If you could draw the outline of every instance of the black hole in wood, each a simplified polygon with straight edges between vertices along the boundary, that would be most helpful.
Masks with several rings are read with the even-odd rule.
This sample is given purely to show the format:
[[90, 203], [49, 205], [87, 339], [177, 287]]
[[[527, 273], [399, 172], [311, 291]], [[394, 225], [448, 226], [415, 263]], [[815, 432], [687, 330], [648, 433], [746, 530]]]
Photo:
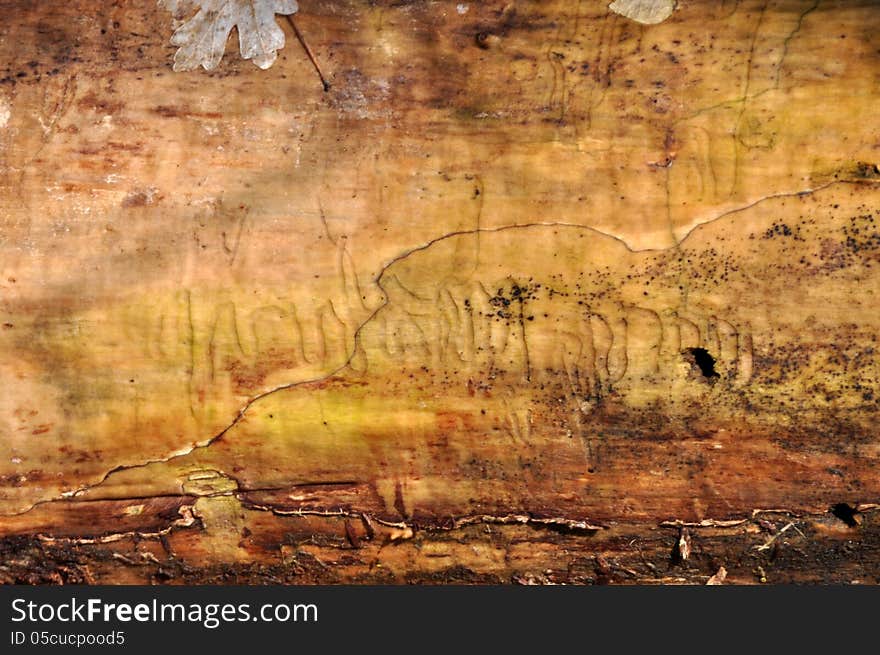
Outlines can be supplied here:
[[858, 527], [859, 524], [855, 517], [858, 511], [847, 503], [837, 503], [830, 508], [831, 513], [850, 527]]
[[716, 360], [706, 349], [697, 347], [685, 350], [690, 356], [691, 361], [699, 370], [702, 376], [708, 380], [713, 381], [721, 376], [715, 369]]

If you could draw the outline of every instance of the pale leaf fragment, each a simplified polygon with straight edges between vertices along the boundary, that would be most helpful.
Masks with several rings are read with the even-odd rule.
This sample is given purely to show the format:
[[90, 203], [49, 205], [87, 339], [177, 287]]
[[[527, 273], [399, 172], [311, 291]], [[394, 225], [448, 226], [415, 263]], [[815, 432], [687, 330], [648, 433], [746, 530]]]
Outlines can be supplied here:
[[717, 572], [712, 576], [707, 581], [706, 585], [711, 586], [722, 585], [727, 577], [727, 571], [724, 566], [720, 566]]
[[171, 43], [179, 47], [174, 57], [174, 71], [191, 71], [201, 66], [206, 70], [212, 70], [217, 67], [223, 56], [229, 35], [233, 28], [237, 28], [241, 55], [245, 60], [251, 60], [262, 69], [267, 69], [275, 62], [278, 50], [284, 47], [285, 37], [275, 18], [276, 14], [290, 15], [298, 11], [297, 0], [159, 0], [159, 4], [171, 12], [176, 19], [181, 20], [190, 17], [178, 27], [171, 38]]
[[650, 25], [661, 23], [671, 16], [675, 7], [675, 0], [616, 0], [609, 5], [609, 9], [617, 13], [640, 23]]
[[683, 562], [687, 561], [692, 551], [690, 534], [687, 528], [682, 527], [679, 535], [679, 539], [676, 545], [678, 558]]
[[414, 535], [413, 529], [408, 526], [405, 527], [392, 529], [389, 537], [392, 542], [396, 541], [412, 539]]

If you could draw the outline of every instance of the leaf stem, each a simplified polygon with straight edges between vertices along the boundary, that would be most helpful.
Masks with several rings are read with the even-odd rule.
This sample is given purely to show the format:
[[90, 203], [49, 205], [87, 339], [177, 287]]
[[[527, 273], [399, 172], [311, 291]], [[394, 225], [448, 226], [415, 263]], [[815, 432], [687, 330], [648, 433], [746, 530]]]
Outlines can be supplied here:
[[309, 46], [306, 42], [293, 19], [291, 15], [285, 15], [292, 28], [297, 38], [303, 47], [307, 55], [314, 67], [320, 79], [325, 92], [329, 91], [330, 85], [323, 74], [314, 54]]

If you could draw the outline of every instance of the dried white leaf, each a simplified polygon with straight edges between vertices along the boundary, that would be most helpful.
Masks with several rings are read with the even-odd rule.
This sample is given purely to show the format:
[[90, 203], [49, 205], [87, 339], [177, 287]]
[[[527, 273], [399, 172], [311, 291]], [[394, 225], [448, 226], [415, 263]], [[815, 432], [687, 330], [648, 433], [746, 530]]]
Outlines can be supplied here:
[[671, 16], [675, 7], [675, 0], [616, 0], [609, 5], [609, 9], [617, 13], [640, 23], [651, 25], [661, 23]]
[[245, 60], [251, 60], [262, 69], [267, 69], [275, 62], [278, 50], [284, 47], [285, 37], [275, 18], [276, 14], [290, 15], [298, 11], [297, 0], [159, 0], [159, 4], [171, 12], [175, 19], [180, 20], [192, 16], [178, 27], [171, 38], [171, 43], [179, 47], [174, 57], [174, 71], [191, 71], [201, 66], [206, 70], [212, 70], [217, 67], [223, 56], [229, 35], [233, 28], [237, 28], [241, 55]]

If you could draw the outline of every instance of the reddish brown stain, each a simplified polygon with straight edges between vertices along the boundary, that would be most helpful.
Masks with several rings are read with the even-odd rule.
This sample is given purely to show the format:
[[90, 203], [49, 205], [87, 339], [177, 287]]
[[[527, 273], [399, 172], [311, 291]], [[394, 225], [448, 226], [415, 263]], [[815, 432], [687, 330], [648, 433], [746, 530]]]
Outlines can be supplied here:
[[217, 112], [197, 112], [173, 106], [165, 105], [161, 105], [155, 108], [153, 112], [164, 118], [195, 118], [218, 119], [224, 118], [222, 114]]
[[101, 98], [93, 92], [89, 92], [77, 101], [77, 107], [83, 110], [88, 110], [105, 114], [114, 114], [119, 112], [125, 107], [125, 103], [117, 101], [111, 101], [105, 98]]
[[402, 486], [400, 482], [395, 483], [395, 495], [394, 506], [396, 510], [397, 510], [401, 517], [406, 518], [408, 517], [408, 513], [406, 509], [403, 494]]

